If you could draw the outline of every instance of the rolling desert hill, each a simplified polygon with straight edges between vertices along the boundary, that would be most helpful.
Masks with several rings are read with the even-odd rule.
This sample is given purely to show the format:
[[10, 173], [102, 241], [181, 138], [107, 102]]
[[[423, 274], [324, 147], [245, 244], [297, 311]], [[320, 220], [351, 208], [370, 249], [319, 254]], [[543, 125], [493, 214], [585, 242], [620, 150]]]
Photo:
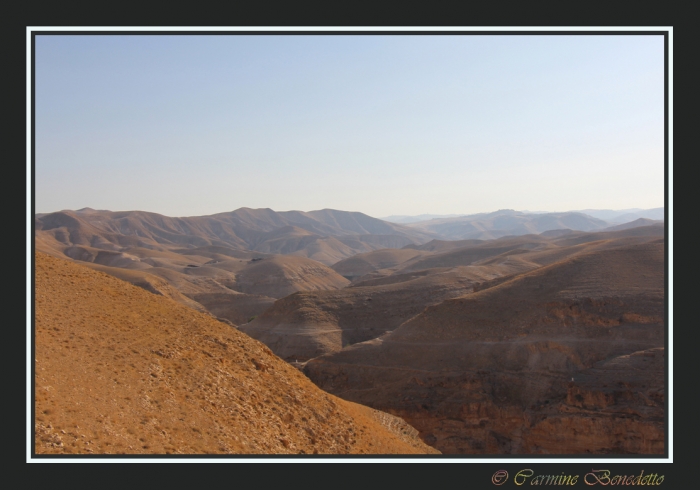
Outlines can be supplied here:
[[[642, 226], [613, 231], [591, 232], [578, 232], [570, 229], [563, 233], [544, 233], [537, 235], [508, 236], [492, 240], [463, 240], [451, 242], [435, 240], [420, 246], [403, 248], [407, 250], [420, 250], [424, 252], [413, 257], [390, 250], [381, 250], [365, 254], [361, 254], [333, 265], [333, 269], [343, 273], [345, 277], [352, 278], [353, 285], [366, 284], [370, 281], [375, 284], [378, 278], [384, 283], [400, 282], [399, 278], [411, 278], [416, 273], [423, 275], [446, 268], [463, 267], [472, 267], [497, 264], [509, 266], [511, 272], [522, 271], [548, 264], [567, 256], [596, 248], [643, 242], [664, 236], [664, 227], [656, 224], [651, 227]], [[500, 270], [493, 273], [500, 276], [504, 272]], [[365, 275], [357, 276], [361, 271]], [[391, 261], [387, 260], [391, 256]]]
[[216, 316], [236, 324], [244, 323], [261, 313], [277, 299], [296, 291], [333, 289], [345, 286], [349, 282], [326, 266], [356, 254], [387, 247], [397, 247], [430, 240], [428, 236], [396, 224], [386, 223], [360, 213], [325, 210], [306, 213], [293, 211], [278, 213], [271, 210], [242, 208], [236, 211], [209, 216], [175, 218], [140, 211], [114, 212], [84, 208], [80, 210], [40, 214], [35, 215], [35, 249], [57, 257], [65, 257], [90, 264], [94, 268], [131, 282], [157, 294], [162, 294], [201, 311], [207, 310]]
[[305, 364], [304, 371], [319, 387], [348, 399], [399, 415], [419, 430], [422, 439], [445, 453], [496, 454], [511, 453], [582, 454], [664, 453], [664, 239], [648, 236], [645, 242], [634, 236], [579, 244], [580, 252], [535, 269], [484, 284], [474, 292], [433, 305], [386, 334], [313, 359]]
[[[66, 211], [35, 216], [35, 246], [38, 251], [87, 263], [93, 268], [131, 282], [157, 294], [162, 294], [201, 311], [207, 311], [234, 324], [240, 324], [261, 313], [277, 299], [297, 291], [334, 289], [344, 286], [349, 282], [325, 265], [302, 255], [307, 253], [331, 262], [355, 253], [355, 249], [332, 237], [320, 238], [307, 230], [286, 224], [273, 211], [243, 209], [225, 216], [232, 224], [225, 226], [222, 217], [170, 218], [152, 213], [99, 211], [85, 209], [78, 211]], [[330, 211], [319, 214], [319, 219], [293, 215], [303, 225], [342, 232], [337, 226], [340, 221], [361, 234], [370, 230], [386, 231], [395, 225], [384, 227], [363, 215], [346, 217]], [[368, 235], [357, 235], [355, 239], [363, 251], [377, 247], [362, 242]], [[304, 251], [302, 242], [310, 237], [311, 245]], [[330, 245], [323, 251], [316, 246], [322, 242]], [[264, 252], [271, 250], [291, 255], [282, 255]], [[249, 250], [249, 246], [257, 247], [263, 251]], [[234, 227], [244, 239], [235, 235]]]
[[442, 218], [449, 218], [463, 216], [459, 214], [449, 214], [445, 215], [427, 214], [423, 214], [419, 215], [412, 216], [404, 215], [394, 215], [386, 217], [381, 217], [382, 220], [394, 223], [403, 224], [425, 221], [433, 219]]
[[273, 355], [267, 347], [227, 325], [162, 296], [158, 296], [113, 277], [79, 264], [37, 252], [35, 258], [34, 449], [37, 455], [58, 454], [437, 454], [416, 437], [416, 432], [401, 419], [330, 395], [317, 388], [298, 370]]
[[591, 231], [604, 228], [610, 225], [606, 222], [581, 213], [570, 212], [560, 213], [544, 213], [538, 214], [521, 212], [512, 210], [500, 210], [492, 213], [484, 213], [452, 218], [435, 219], [416, 223], [408, 223], [407, 226], [428, 233], [436, 234], [442, 239], [453, 240], [476, 239], [493, 239], [505, 236], [514, 235], [536, 234], [550, 230], [559, 229], [572, 229], [582, 231]]
[[441, 267], [467, 266], [505, 254], [511, 255], [526, 252], [530, 250], [547, 248], [551, 246], [548, 240], [537, 235], [524, 235], [515, 237], [508, 237], [476, 243], [440, 253], [436, 253], [407, 261], [399, 266], [399, 270], [406, 272]]
[[431, 253], [413, 249], [404, 248], [400, 249], [383, 249], [371, 252], [356, 255], [338, 262], [331, 267], [335, 271], [347, 279], [352, 280], [381, 269], [389, 269], [397, 266], [417, 257], [422, 257]]
[[649, 209], [645, 210], [640, 208], [629, 208], [627, 209], [620, 209], [616, 210], [608, 209], [588, 209], [572, 210], [572, 212], [578, 212], [612, 223], [619, 223], [615, 220], [620, 216], [639, 213], [642, 212], [656, 212], [660, 209], [663, 210], [663, 208]]
[[402, 248], [436, 252], [445, 252], [468, 246], [475, 245], [482, 243], [484, 240], [471, 239], [467, 240], [438, 240], [436, 239], [421, 245], [408, 245]]
[[349, 345], [378, 337], [395, 328], [424, 310], [427, 306], [436, 304], [445, 299], [460, 296], [470, 290], [475, 282], [486, 280], [484, 274], [477, 271], [441, 271], [442, 273], [405, 278], [399, 284], [386, 284], [352, 287], [331, 291], [299, 292], [280, 299], [249, 323], [238, 326], [240, 330], [268, 345], [275, 354], [290, 362], [303, 362], [326, 353], [337, 352]]
[[[468, 243], [476, 243], [442, 253], [412, 250], [383, 250], [362, 254], [334, 265], [334, 269], [353, 279], [353, 283], [343, 289], [297, 293], [281, 299], [251, 322], [240, 326], [241, 330], [264, 342], [278, 355], [286, 360], [303, 362], [321, 355], [339, 351], [347, 346], [381, 336], [422, 312], [425, 308], [443, 301], [495, 286], [520, 274], [582, 254], [660, 240], [656, 228], [645, 227], [638, 230], [597, 233], [578, 232], [572, 236], [546, 238], [539, 235], [529, 235]], [[634, 236], [639, 230], [647, 231], [646, 235]]]
[[[350, 282], [321, 263], [303, 257], [293, 256], [283, 256], [254, 253], [251, 259], [238, 259], [219, 253], [202, 256], [195, 253], [166, 253], [144, 249], [129, 249], [130, 254], [110, 252], [114, 257], [109, 260], [101, 259], [100, 253], [94, 257], [87, 255], [73, 256], [88, 266], [132, 283], [157, 294], [161, 294], [201, 311], [206, 310], [237, 325], [261, 313], [277, 299], [297, 291], [337, 289], [346, 285]], [[88, 262], [94, 258], [100, 262]], [[169, 254], [175, 258], [164, 258]]]
[[298, 291], [317, 291], [338, 289], [347, 285], [350, 282], [325, 265], [307, 258], [295, 256], [277, 256], [253, 262], [237, 274], [234, 288], [243, 293], [264, 295], [276, 298], [281, 298]]
[[[400, 225], [379, 220], [360, 213], [331, 210], [304, 212], [296, 211], [278, 212], [268, 209], [241, 208], [235, 211], [207, 216], [173, 218], [153, 213], [138, 211], [119, 212], [86, 210], [79, 212], [67, 210], [35, 216], [35, 235], [56, 249], [67, 246], [86, 246], [107, 250], [120, 250], [124, 247], [142, 247], [160, 250], [172, 247], [189, 247], [221, 246], [239, 250], [247, 250], [269, 253], [290, 254], [296, 252], [307, 257], [319, 252], [304, 251], [306, 247], [321, 246], [326, 249], [329, 263], [352, 255], [376, 249], [429, 241], [436, 236]], [[327, 241], [328, 237], [334, 237], [337, 241]]]
[[659, 221], [663, 221], [665, 218], [665, 207], [658, 207], [660, 208], [646, 209], [640, 209], [628, 210], [628, 212], [618, 214], [605, 220], [617, 224], [622, 224], [641, 218]]

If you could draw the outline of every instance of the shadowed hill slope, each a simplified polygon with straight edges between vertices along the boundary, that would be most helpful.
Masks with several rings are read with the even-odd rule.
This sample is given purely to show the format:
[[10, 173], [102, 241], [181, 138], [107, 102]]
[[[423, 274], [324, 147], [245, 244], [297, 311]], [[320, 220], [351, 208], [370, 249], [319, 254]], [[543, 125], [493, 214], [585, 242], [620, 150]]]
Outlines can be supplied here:
[[278, 356], [290, 361], [304, 361], [325, 354], [338, 351], [347, 346], [381, 336], [422, 312], [428, 306], [437, 304], [446, 299], [458, 297], [471, 292], [474, 285], [514, 271], [506, 266], [495, 265], [484, 267], [457, 267], [450, 269], [432, 269], [424, 273], [409, 274], [369, 280], [351, 287], [332, 291], [299, 292], [278, 300], [268, 309], [249, 323], [238, 326], [241, 330], [269, 346]]
[[[303, 361], [339, 350], [353, 344], [381, 336], [422, 312], [428, 306], [438, 304], [445, 300], [492, 288], [525, 272], [590, 252], [662, 240], [651, 233], [646, 236], [623, 236], [632, 230], [595, 234], [580, 232], [570, 237], [549, 238], [532, 235], [509, 237], [474, 244], [442, 253], [412, 250], [382, 250], [356, 256], [333, 265], [338, 271], [353, 275], [371, 271], [355, 279], [349, 287], [327, 292], [301, 292], [281, 299], [251, 322], [240, 327], [243, 331], [267, 344], [276, 354], [285, 359]], [[377, 267], [394, 266], [385, 269], [371, 270]]]
[[463, 278], [455, 276], [422, 278], [410, 284], [404, 282], [400, 287], [390, 286], [351, 288], [335, 291], [293, 294], [279, 300], [250, 323], [239, 326], [240, 330], [265, 343], [279, 356], [290, 361], [304, 361], [322, 354], [338, 351], [348, 345], [377, 337], [398, 326], [406, 320], [420, 313], [427, 305], [437, 303], [443, 299], [462, 295], [467, 287]]
[[464, 247], [477, 245], [484, 242], [481, 240], [474, 239], [464, 240], [438, 240], [436, 239], [421, 245], [408, 245], [402, 248], [435, 252], [445, 252]]
[[[663, 416], [664, 276], [664, 243], [662, 238], [646, 242], [599, 249], [569, 257], [467, 295], [435, 304], [386, 335], [310, 360], [303, 369], [312, 380], [327, 391], [401, 416], [420, 431], [422, 439], [446, 453], [547, 453], [551, 454], [608, 453], [663, 454], [664, 442]], [[640, 396], [635, 393], [643, 379], [633, 372], [650, 356], [657, 355]]]
[[415, 437], [415, 430], [396, 417], [333, 397], [317, 388], [297, 370], [273, 355], [266, 346], [222, 323], [161, 296], [156, 296], [128, 283], [68, 261], [37, 253], [35, 257], [35, 441], [37, 453], [120, 454], [204, 454], [225, 453], [248, 454], [346, 454], [350, 453], [401, 454], [436, 453]]
[[481, 261], [503, 255], [503, 254], [522, 253], [532, 250], [548, 248], [550, 245], [548, 240], [537, 235], [524, 235], [526, 236], [508, 237], [486, 241], [431, 255], [417, 257], [407, 261], [400, 265], [399, 270], [405, 272], [441, 267], [451, 267], [477, 264]]
[[411, 249], [383, 249], [363, 254], [359, 254], [334, 264], [331, 268], [344, 277], [351, 280], [360, 277], [377, 270], [395, 267], [409, 260], [429, 254], [429, 253]]

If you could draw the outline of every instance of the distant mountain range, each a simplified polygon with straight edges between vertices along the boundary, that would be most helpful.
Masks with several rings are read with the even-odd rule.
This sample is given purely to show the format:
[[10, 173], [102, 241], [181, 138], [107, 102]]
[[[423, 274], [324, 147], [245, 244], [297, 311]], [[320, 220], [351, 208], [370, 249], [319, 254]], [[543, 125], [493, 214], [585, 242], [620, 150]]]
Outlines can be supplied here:
[[625, 230], [644, 226], [657, 225], [663, 225], [665, 221], [661, 220], [655, 220], [644, 218], [639, 218], [639, 219], [629, 222], [624, 223], [619, 225], [612, 226], [602, 231], [614, 231]]
[[214, 215], [176, 218], [140, 211], [116, 212], [85, 208], [34, 215], [34, 249], [54, 256], [76, 260], [96, 270], [107, 273], [201, 311], [205, 311], [235, 324], [243, 323], [262, 312], [277, 299], [297, 291], [336, 289], [350, 282], [327, 266], [354, 255], [380, 249], [397, 248], [430, 241], [434, 236], [421, 231], [382, 221], [360, 213], [331, 210], [276, 212], [270, 209], [244, 208]]
[[[501, 237], [545, 233], [560, 233], [564, 230], [595, 231], [630, 223], [643, 226], [665, 217], [662, 209], [549, 213], [529, 213], [507, 209], [464, 216], [453, 216], [400, 224], [374, 218], [362, 213], [326, 209], [308, 212], [296, 211], [277, 212], [270, 209], [241, 208], [234, 211], [205, 216], [182, 217], [176, 218], [143, 211], [124, 211], [116, 212], [84, 208], [77, 211], [66, 210], [35, 215], [35, 233], [39, 244], [62, 253], [77, 253], [73, 247], [88, 247], [96, 251], [124, 251], [124, 247], [138, 247], [154, 249], [191, 248], [213, 246], [270, 254], [293, 255], [309, 258], [328, 265], [357, 254], [382, 249], [421, 245], [433, 240], [488, 240]], [[609, 217], [604, 220], [589, 213]], [[413, 218], [421, 218], [438, 215], [421, 215]]]
[[658, 207], [660, 208], [644, 209], [635, 208], [620, 210], [600, 210], [588, 209], [573, 211], [586, 214], [593, 217], [607, 221], [612, 224], [621, 224], [630, 222], [642, 218], [654, 220], [665, 220], [665, 207]]
[[[640, 218], [656, 220], [664, 220], [664, 207], [648, 209], [634, 208], [618, 210], [612, 210], [588, 209], [567, 211], [574, 213], [580, 213], [606, 221], [611, 224], [621, 224], [633, 221]], [[481, 216], [489, 213], [466, 214], [432, 214], [410, 215], [395, 215], [379, 218], [382, 220], [402, 224], [417, 223], [430, 220], [460, 217], [468, 217]], [[520, 213], [527, 214], [562, 214], [543, 211], [528, 211], [524, 210]]]
[[307, 212], [296, 211], [276, 212], [270, 209], [241, 208], [234, 211], [205, 216], [175, 218], [143, 211], [116, 212], [84, 208], [78, 211], [67, 210], [35, 216], [35, 232], [47, 240], [51, 237], [55, 248], [78, 245], [107, 250], [117, 250], [125, 246], [151, 248], [220, 246], [273, 254], [292, 254], [307, 257], [326, 264], [331, 264], [356, 254], [383, 248], [400, 248], [406, 245], [426, 242], [438, 237], [429, 233], [373, 218], [362, 213], [341, 211], [329, 209]]
[[439, 235], [442, 239], [454, 240], [477, 239], [494, 239], [504, 236], [515, 235], [538, 234], [549, 230], [570, 229], [581, 231], [593, 231], [602, 229], [610, 226], [607, 222], [584, 214], [571, 212], [563, 213], [529, 214], [513, 210], [501, 210], [491, 213], [484, 213], [454, 218], [435, 219], [406, 225], [418, 230]]
[[430, 214], [423, 214], [414, 216], [404, 215], [394, 215], [386, 217], [378, 218], [389, 222], [403, 224], [412, 223], [430, 220], [435, 219], [456, 217], [463, 216], [459, 214], [448, 214], [444, 215]]

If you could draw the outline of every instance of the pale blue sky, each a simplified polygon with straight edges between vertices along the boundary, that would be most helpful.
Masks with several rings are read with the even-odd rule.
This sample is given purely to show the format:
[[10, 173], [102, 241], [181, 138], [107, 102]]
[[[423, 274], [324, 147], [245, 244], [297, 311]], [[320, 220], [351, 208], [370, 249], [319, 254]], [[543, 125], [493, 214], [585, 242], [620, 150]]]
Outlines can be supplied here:
[[663, 205], [664, 188], [663, 135], [663, 36], [600, 36], [351, 35], [93, 36], [36, 36], [36, 212], [83, 208], [153, 211], [171, 216], [205, 215], [244, 207], [307, 211], [326, 208], [363, 212], [373, 216], [488, 212], [503, 208], [543, 210], [651, 208]]

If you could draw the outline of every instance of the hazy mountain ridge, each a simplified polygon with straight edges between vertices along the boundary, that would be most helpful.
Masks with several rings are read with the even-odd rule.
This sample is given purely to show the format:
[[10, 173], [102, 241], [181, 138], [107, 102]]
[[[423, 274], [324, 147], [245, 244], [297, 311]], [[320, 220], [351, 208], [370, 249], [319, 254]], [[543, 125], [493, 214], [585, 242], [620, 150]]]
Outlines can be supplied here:
[[633, 221], [627, 222], [623, 224], [612, 226], [604, 229], [603, 231], [616, 231], [630, 229], [645, 226], [655, 226], [664, 227], [664, 220], [656, 220], [644, 218], [640, 218]]
[[207, 216], [174, 218], [154, 213], [135, 211], [120, 212], [85, 210], [79, 212], [67, 210], [35, 216], [35, 231], [52, 235], [61, 245], [85, 245], [112, 250], [116, 247], [133, 246], [156, 248], [167, 246], [193, 247], [220, 246], [271, 253], [314, 255], [305, 251], [318, 246], [325, 251], [318, 257], [327, 265], [348, 256], [377, 249], [426, 242], [436, 237], [428, 233], [379, 220], [360, 213], [326, 209], [307, 213], [298, 211], [276, 212], [270, 209], [241, 208], [235, 211]]
[[[47, 232], [63, 245], [89, 245], [96, 248], [114, 250], [118, 247], [139, 246], [148, 248], [177, 245], [188, 247], [219, 246], [270, 253], [295, 254], [316, 259], [328, 265], [353, 255], [383, 248], [397, 248], [419, 246], [432, 240], [492, 239], [510, 235], [521, 235], [561, 229], [592, 231], [639, 219], [642, 214], [663, 216], [663, 208], [648, 210], [623, 210], [615, 217], [618, 221], [608, 223], [592, 216], [577, 212], [553, 213], [526, 213], [513, 210], [499, 210], [494, 212], [419, 221], [402, 225], [373, 218], [362, 213], [327, 209], [307, 212], [296, 211], [276, 212], [268, 208], [262, 209], [241, 208], [235, 211], [205, 216], [174, 218], [154, 213], [135, 211], [110, 212], [84, 208], [78, 211], [65, 210], [53, 213], [37, 214], [34, 219], [35, 231]], [[614, 211], [602, 210], [609, 215]]]
[[580, 213], [557, 213], [535, 214], [524, 213], [512, 210], [501, 210], [491, 213], [485, 213], [454, 218], [436, 219], [425, 222], [411, 223], [407, 226], [429, 233], [438, 234], [442, 239], [454, 240], [477, 239], [493, 239], [505, 236], [516, 235], [536, 234], [555, 229], [572, 229], [580, 231], [589, 231], [602, 229], [610, 225], [606, 222]]
[[412, 216], [408, 215], [393, 215], [385, 217], [380, 217], [379, 219], [390, 222], [395, 223], [401, 224], [405, 224], [442, 218], [449, 218], [463, 216], [465, 216], [461, 214], [423, 214], [419, 215]]
[[385, 218], [418, 230], [440, 235], [440, 239], [454, 240], [469, 239], [492, 239], [510, 235], [521, 235], [531, 233], [540, 233], [558, 229], [568, 229], [582, 231], [591, 231], [634, 221], [640, 218], [659, 220], [664, 220], [664, 207], [648, 209], [635, 208], [619, 210], [599, 210], [591, 209], [561, 212], [536, 212], [505, 209], [491, 212], [462, 215], [442, 215], [392, 216]]
[[654, 220], [664, 220], [665, 212], [665, 208], [663, 207], [646, 209], [635, 208], [620, 210], [599, 210], [589, 209], [576, 211], [607, 221], [612, 224], [622, 224], [633, 221], [640, 218], [644, 218]]

